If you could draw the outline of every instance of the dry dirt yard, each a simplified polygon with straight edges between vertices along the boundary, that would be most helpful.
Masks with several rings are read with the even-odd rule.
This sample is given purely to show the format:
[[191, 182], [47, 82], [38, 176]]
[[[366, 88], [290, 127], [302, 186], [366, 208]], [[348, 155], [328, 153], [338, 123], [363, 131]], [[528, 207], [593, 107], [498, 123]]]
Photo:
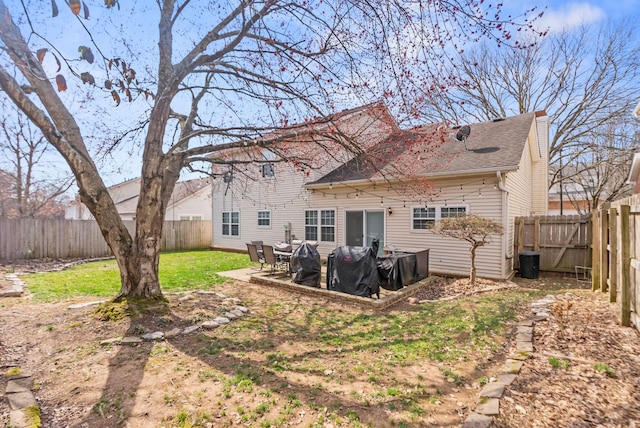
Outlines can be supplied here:
[[[341, 344], [333, 347], [318, 339], [320, 333], [312, 315], [331, 309], [370, 317], [409, 312], [416, 307], [404, 302], [380, 314], [331, 301], [309, 297], [269, 287], [235, 281], [216, 286], [215, 293], [187, 293], [168, 296], [169, 310], [162, 315], [155, 310], [116, 322], [101, 321], [93, 315], [95, 306], [69, 310], [70, 304], [81, 300], [38, 304], [25, 297], [0, 299], [0, 372], [17, 366], [33, 374], [36, 398], [42, 408], [42, 427], [214, 427], [237, 426], [266, 427], [286, 426], [315, 427], [361, 426], [386, 427], [460, 426], [476, 404], [482, 381], [494, 376], [513, 346], [511, 334], [494, 339], [503, 343], [490, 356], [479, 352], [477, 361], [463, 361], [455, 367], [464, 384], [444, 374], [444, 366], [434, 363], [421, 366], [387, 364], [387, 355], [364, 352], [380, 361], [363, 361], [362, 365], [343, 359]], [[515, 281], [523, 289], [547, 289], [558, 296], [550, 320], [536, 324], [534, 334], [535, 351], [501, 401], [501, 415], [494, 421], [498, 427], [627, 427], [640, 420], [640, 341], [637, 331], [617, 325], [615, 309], [603, 294], [577, 288], [574, 280], [544, 279]], [[104, 339], [182, 328], [221, 313], [227, 305], [239, 304], [249, 307], [249, 315], [213, 330], [204, 330], [159, 341], [130, 345], [100, 345]], [[445, 298], [472, 290], [467, 281], [442, 281], [417, 297], [424, 299]], [[0, 376], [0, 426], [7, 426], [9, 409], [3, 394], [7, 381]], [[408, 396], [421, 396], [419, 412], [402, 399]], [[482, 280], [478, 287], [497, 285]], [[530, 315], [527, 308], [522, 308], [521, 318]], [[337, 329], [350, 329], [350, 325], [336, 324]]]

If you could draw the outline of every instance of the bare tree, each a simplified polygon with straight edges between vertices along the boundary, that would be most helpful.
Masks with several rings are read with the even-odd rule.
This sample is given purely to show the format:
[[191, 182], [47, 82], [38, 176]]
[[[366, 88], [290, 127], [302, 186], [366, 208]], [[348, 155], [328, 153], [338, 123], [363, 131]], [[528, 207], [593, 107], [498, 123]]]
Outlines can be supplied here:
[[51, 170], [52, 166], [45, 157], [51, 153], [52, 149], [37, 128], [22, 115], [15, 107], [3, 109], [3, 115], [0, 119], [0, 170], [3, 176], [0, 194], [0, 217], [11, 218], [38, 217], [59, 217], [64, 216], [64, 208], [61, 203], [60, 199], [74, 182], [68, 177], [56, 177]]
[[[331, 152], [336, 146], [359, 155], [362, 151], [355, 140], [336, 131], [330, 114], [340, 109], [343, 100], [365, 101], [384, 97], [399, 110], [411, 103], [412, 95], [406, 83], [443, 58], [446, 46], [487, 37], [507, 43], [518, 29], [531, 29], [532, 19], [522, 19], [523, 24], [500, 18], [500, 7], [469, 0], [457, 2], [317, 1], [292, 2], [276, 0], [225, 2], [159, 0], [155, 2], [122, 2], [107, 0], [91, 32], [82, 21], [90, 16], [87, 2], [67, 1], [76, 21], [65, 21], [65, 43], [46, 37], [61, 25], [42, 17], [42, 4], [11, 10], [0, 0], [0, 36], [3, 62], [0, 66], [0, 87], [64, 157], [75, 176], [81, 199], [95, 218], [120, 267], [122, 296], [162, 297], [157, 273], [163, 220], [167, 202], [183, 167], [197, 168], [201, 161], [233, 164], [235, 160], [211, 155], [230, 149], [268, 148], [282, 161], [293, 162], [303, 170], [311, 165], [306, 158], [287, 153], [286, 140], [306, 129], [301, 126], [291, 128], [290, 123], [304, 123], [326, 117], [322, 137], [334, 145], [317, 145], [317, 151]], [[64, 91], [81, 82], [88, 97], [95, 99], [107, 95], [118, 105], [124, 99], [147, 109], [138, 126], [110, 144], [107, 150], [122, 142], [142, 145], [141, 183], [134, 236], [129, 233], [120, 218], [93, 159], [80, 125], [87, 122], [82, 113], [93, 104], [83, 101], [80, 109]], [[65, 53], [71, 32], [84, 41], [73, 56]], [[306, 130], [310, 144], [319, 141], [313, 127]], [[64, 16], [53, 0], [53, 16]], [[127, 24], [138, 23], [135, 31], [128, 31]], [[413, 108], [404, 108], [405, 115], [413, 113]]]
[[476, 267], [475, 262], [477, 249], [490, 243], [492, 235], [501, 235], [503, 231], [501, 224], [491, 220], [472, 215], [465, 216], [445, 218], [439, 221], [434, 230], [437, 233], [444, 236], [466, 241], [470, 243], [471, 268], [470, 273], [470, 280], [473, 285], [476, 279]]
[[[486, 44], [459, 57], [449, 76], [457, 85], [443, 85], [445, 90], [431, 90], [424, 96], [429, 106], [425, 111], [427, 116], [433, 120], [447, 120], [460, 123], [470, 120], [487, 120], [544, 109], [551, 118], [550, 161], [554, 166], [549, 187], [578, 172], [563, 171], [565, 166], [575, 166], [586, 161], [584, 155], [603, 148], [605, 154], [614, 152], [606, 150], [606, 146], [628, 144], [630, 139], [612, 141], [598, 135], [609, 126], [620, 127], [624, 118], [629, 116], [640, 95], [640, 47], [636, 41], [635, 26], [626, 21], [615, 24], [606, 23], [598, 27], [583, 26], [573, 30], [551, 35], [539, 43], [515, 50], [504, 49], [496, 50]], [[625, 134], [632, 135], [634, 129], [628, 128]]]

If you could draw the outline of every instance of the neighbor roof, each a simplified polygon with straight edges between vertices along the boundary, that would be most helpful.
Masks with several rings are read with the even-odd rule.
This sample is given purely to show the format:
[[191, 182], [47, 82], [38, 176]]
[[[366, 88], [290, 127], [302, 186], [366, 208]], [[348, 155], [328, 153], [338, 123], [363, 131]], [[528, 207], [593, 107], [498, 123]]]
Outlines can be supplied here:
[[[424, 126], [394, 133], [363, 156], [351, 160], [316, 181], [306, 184], [311, 187], [334, 183], [367, 180], [376, 181], [396, 163], [421, 162], [424, 177], [435, 176], [459, 175], [486, 172], [514, 170], [518, 168], [536, 113], [528, 113], [522, 115], [470, 125], [470, 133], [465, 144], [455, 138], [458, 128], [448, 129], [445, 135], [444, 141], [440, 141], [438, 125]], [[422, 151], [414, 148], [422, 142]], [[374, 167], [368, 159], [376, 162]]]
[[[211, 183], [211, 179], [208, 177], [204, 178], [194, 179], [175, 183], [174, 190], [168, 204], [169, 206], [173, 205], [197, 192]], [[123, 199], [115, 200], [116, 205], [119, 213], [131, 213], [135, 212], [138, 202], [139, 196], [138, 187], [136, 187], [136, 191], [134, 195], [130, 195]], [[112, 187], [122, 186], [121, 183]], [[139, 178], [134, 180], [140, 180]]]

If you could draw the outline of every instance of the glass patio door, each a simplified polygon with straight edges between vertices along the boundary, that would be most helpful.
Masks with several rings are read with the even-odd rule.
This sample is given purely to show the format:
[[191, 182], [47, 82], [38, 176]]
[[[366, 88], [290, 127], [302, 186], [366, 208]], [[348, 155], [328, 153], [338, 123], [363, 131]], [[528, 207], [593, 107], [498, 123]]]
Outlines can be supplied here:
[[378, 254], [382, 254], [382, 250], [384, 246], [384, 211], [380, 210], [362, 211], [363, 210], [353, 211], [346, 211], [345, 230], [345, 245], [350, 246], [370, 246], [374, 238], [379, 239], [380, 243]]

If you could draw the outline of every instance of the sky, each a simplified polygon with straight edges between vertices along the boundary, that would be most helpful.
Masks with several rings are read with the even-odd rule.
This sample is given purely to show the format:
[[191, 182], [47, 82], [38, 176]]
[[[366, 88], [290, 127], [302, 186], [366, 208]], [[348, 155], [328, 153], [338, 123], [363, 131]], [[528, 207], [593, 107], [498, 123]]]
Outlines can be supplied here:
[[[600, 0], [578, 1], [554, 0], [511, 0], [504, 3], [505, 14], [510, 13], [516, 15], [522, 11], [536, 5], [544, 11], [544, 15], [538, 22], [540, 28], [549, 28], [549, 32], [558, 32], [564, 29], [570, 29], [584, 22], [593, 24], [605, 21], [609, 19], [618, 19], [624, 17], [629, 17], [636, 22], [640, 22], [640, 0]], [[134, 177], [138, 175], [140, 166], [130, 160], [140, 156], [135, 152], [129, 152], [126, 161], [107, 163], [103, 168], [106, 185], [112, 185]], [[110, 119], [124, 122], [127, 118], [117, 118], [118, 109], [107, 112]], [[139, 33], [144, 26], [139, 25], [135, 27]], [[58, 160], [61, 168], [66, 168], [62, 160]], [[99, 9], [93, 8], [93, 14], [101, 13]], [[122, 30], [122, 27], [114, 28], [114, 31]], [[9, 5], [17, 0], [8, 0]], [[122, 23], [125, 29], [127, 23]], [[141, 37], [141, 41], [146, 38]], [[74, 38], [73, 43], [77, 43]]]

